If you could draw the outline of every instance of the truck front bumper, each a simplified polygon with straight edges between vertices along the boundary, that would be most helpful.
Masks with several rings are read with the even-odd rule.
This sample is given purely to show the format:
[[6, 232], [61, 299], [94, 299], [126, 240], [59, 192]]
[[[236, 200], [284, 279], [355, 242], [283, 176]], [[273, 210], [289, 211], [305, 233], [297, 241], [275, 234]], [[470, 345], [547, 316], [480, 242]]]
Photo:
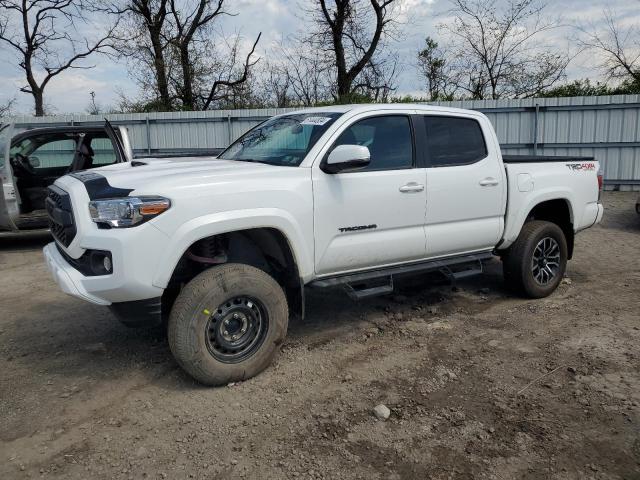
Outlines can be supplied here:
[[110, 305], [111, 302], [88, 292], [82, 280], [86, 277], [68, 263], [57, 249], [56, 244], [53, 242], [48, 244], [43, 248], [43, 252], [46, 264], [54, 280], [65, 293], [98, 305]]
[[[111, 305], [116, 303], [138, 301], [161, 297], [165, 289], [152, 285], [152, 278], [154, 271], [153, 259], [158, 257], [159, 242], [141, 242], [137, 243], [122, 239], [115, 241], [106, 237], [98, 240], [87, 237], [87, 249], [108, 251], [112, 254], [113, 274], [89, 276], [84, 274], [63, 255], [54, 241], [43, 248], [45, 260], [54, 280], [65, 293], [99, 305]], [[151, 233], [158, 230], [150, 229]]]

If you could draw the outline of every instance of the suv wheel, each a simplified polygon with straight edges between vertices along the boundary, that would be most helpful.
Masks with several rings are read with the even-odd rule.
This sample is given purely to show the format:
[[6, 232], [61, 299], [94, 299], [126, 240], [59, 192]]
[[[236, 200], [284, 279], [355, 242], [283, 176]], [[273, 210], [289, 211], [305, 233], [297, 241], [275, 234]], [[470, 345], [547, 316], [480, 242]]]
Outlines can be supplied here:
[[553, 223], [544, 221], [530, 221], [524, 225], [518, 237], [503, 258], [503, 268], [505, 280], [508, 286], [530, 298], [539, 298], [548, 296], [556, 289], [565, 273], [568, 253], [566, 239], [563, 232], [559, 226]]
[[207, 269], [190, 281], [180, 293], [171, 311], [168, 326], [168, 338], [170, 349], [180, 366], [199, 382], [209, 385], [221, 385], [250, 378], [265, 369], [273, 360], [286, 334], [288, 322], [288, 308], [285, 295], [279, 284], [265, 272], [254, 267], [242, 264], [225, 264]]

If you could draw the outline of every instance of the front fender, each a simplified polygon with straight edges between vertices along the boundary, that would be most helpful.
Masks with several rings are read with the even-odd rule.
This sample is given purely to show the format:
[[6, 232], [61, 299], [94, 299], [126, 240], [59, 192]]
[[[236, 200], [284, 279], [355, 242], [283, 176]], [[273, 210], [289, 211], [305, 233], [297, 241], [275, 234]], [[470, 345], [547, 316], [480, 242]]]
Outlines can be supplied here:
[[305, 282], [311, 279], [313, 272], [312, 253], [309, 247], [313, 244], [307, 242], [302, 228], [288, 212], [275, 208], [258, 208], [223, 212], [197, 217], [182, 224], [173, 232], [164, 232], [171, 238], [162, 258], [158, 259], [158, 266], [153, 279], [153, 285], [165, 289], [178, 262], [184, 253], [194, 242], [210, 236], [237, 231], [258, 228], [273, 228], [279, 230], [288, 240], [301, 277]]

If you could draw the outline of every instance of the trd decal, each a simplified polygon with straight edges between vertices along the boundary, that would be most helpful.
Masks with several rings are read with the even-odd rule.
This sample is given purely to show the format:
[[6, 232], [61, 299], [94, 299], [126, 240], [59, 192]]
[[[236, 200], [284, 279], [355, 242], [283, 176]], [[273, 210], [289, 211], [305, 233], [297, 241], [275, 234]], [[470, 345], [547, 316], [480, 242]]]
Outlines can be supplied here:
[[596, 169], [595, 163], [567, 163], [566, 165], [570, 170], [577, 171], [592, 171]]
[[370, 225], [355, 226], [349, 227], [344, 227], [337, 229], [341, 232], [347, 232], [365, 230], [374, 229], [378, 228], [376, 224], [372, 224]]

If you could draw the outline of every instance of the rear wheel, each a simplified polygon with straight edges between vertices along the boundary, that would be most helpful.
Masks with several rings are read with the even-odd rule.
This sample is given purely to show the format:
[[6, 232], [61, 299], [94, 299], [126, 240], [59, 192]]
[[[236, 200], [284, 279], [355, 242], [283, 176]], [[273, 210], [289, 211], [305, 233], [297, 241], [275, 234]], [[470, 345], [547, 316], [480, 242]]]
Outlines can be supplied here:
[[517, 292], [531, 298], [539, 298], [548, 296], [556, 289], [565, 273], [568, 253], [566, 238], [561, 228], [554, 223], [543, 221], [530, 221], [524, 225], [518, 237], [507, 253], [503, 257], [503, 268], [505, 280], [508, 286]]
[[209, 385], [220, 385], [249, 378], [264, 370], [272, 361], [286, 334], [288, 322], [288, 309], [285, 295], [279, 284], [262, 270], [243, 264], [225, 264], [208, 269], [197, 276], [180, 292], [172, 309], [168, 325], [169, 345], [178, 363], [199, 382]]

